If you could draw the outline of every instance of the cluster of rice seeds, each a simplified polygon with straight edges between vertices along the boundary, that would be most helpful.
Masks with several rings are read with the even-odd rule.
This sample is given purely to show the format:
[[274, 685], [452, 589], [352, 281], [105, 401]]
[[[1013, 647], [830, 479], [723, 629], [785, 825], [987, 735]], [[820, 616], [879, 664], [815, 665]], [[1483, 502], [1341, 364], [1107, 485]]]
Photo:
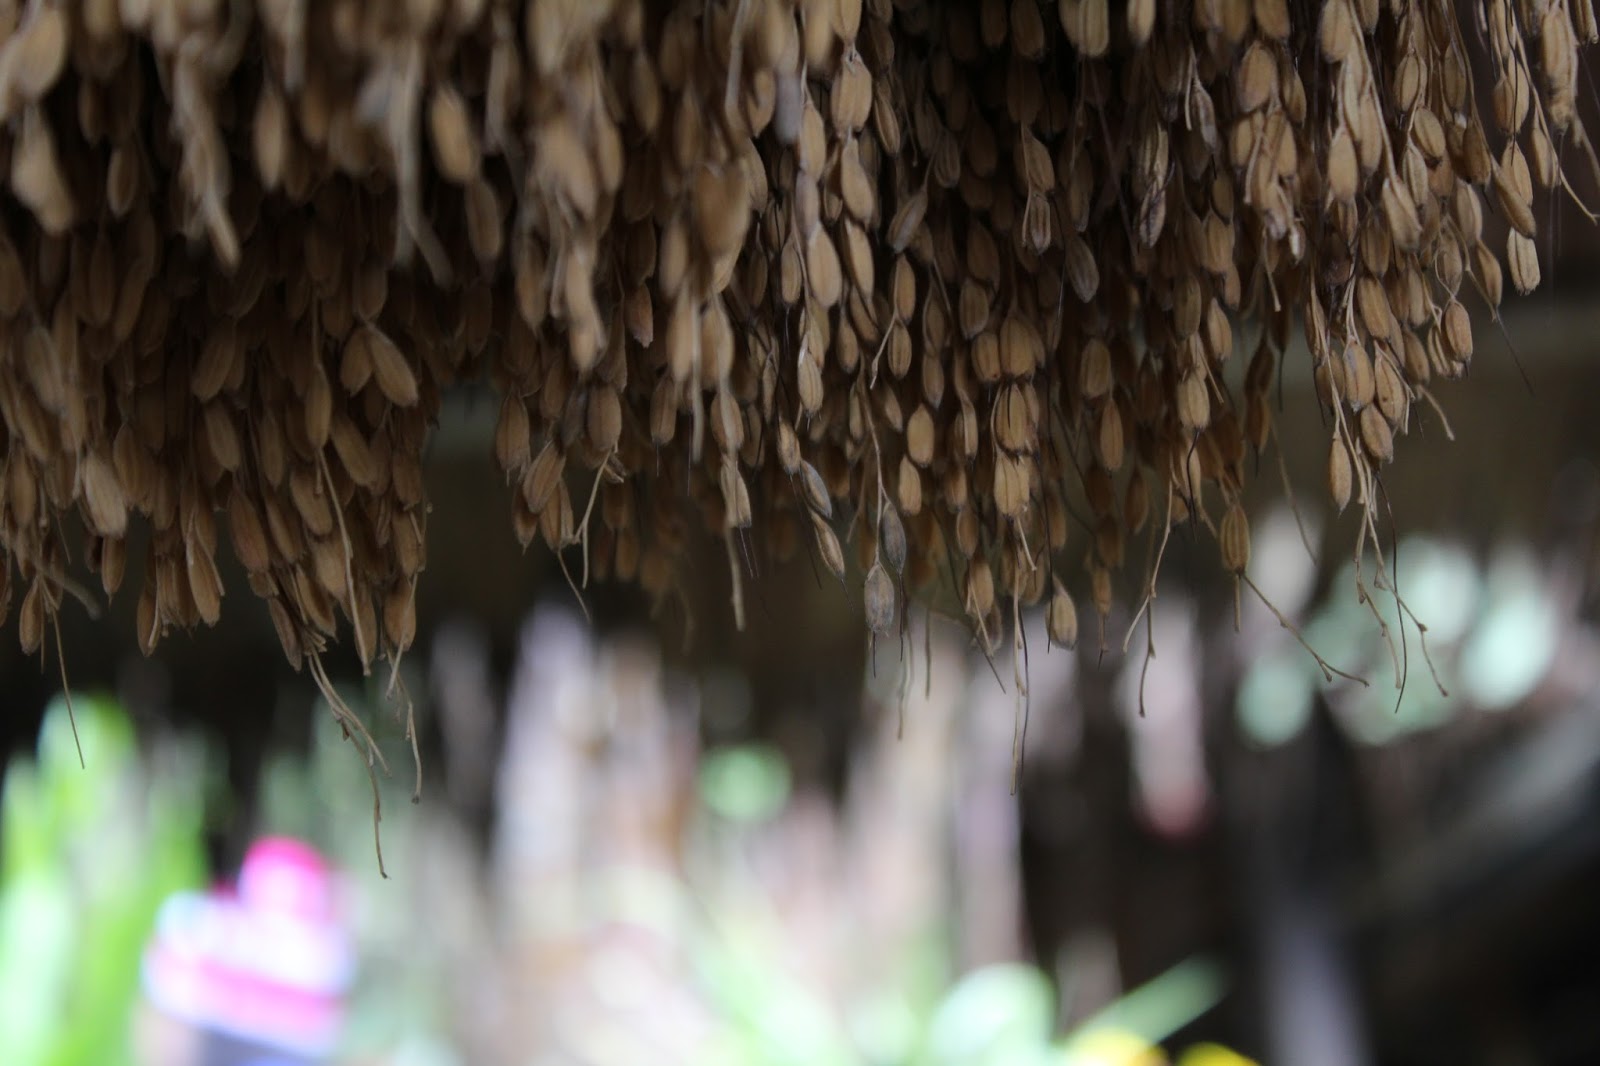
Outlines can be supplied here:
[[[1563, 185], [1559, 145], [1589, 146], [1575, 112], [1577, 46], [1597, 36], [1590, 0], [1485, 0], [1481, 27], [1460, 25], [1452, 5], [1327, 0], [1316, 13], [1278, 0], [1198, 0], [1193, 5], [1019, 0], [727, 0], [673, 4], [419, 0], [403, 3], [187, 0], [0, 3], [0, 156], [12, 199], [0, 213], [1, 608], [21, 589], [20, 637], [32, 650], [72, 583], [62, 523], [76, 509], [88, 533], [87, 561], [110, 594], [122, 581], [130, 514], [153, 530], [138, 613], [141, 645], [220, 614], [220, 524], [297, 665], [347, 626], [364, 663], [401, 654], [412, 640], [427, 518], [420, 457], [445, 388], [486, 373], [501, 397], [494, 451], [513, 488], [512, 526], [521, 542], [582, 551], [582, 570], [673, 595], [695, 523], [726, 539], [735, 610], [757, 547], [780, 560], [806, 551], [842, 580], [853, 548], [871, 631], [893, 633], [909, 592], [948, 598], [990, 649], [1024, 607], [1047, 599], [1051, 639], [1074, 643], [1081, 600], [1106, 624], [1116, 574], [1140, 539], [1148, 590], [1171, 527], [1192, 520], [1217, 536], [1225, 567], [1246, 581], [1245, 459], [1272, 439], [1278, 369], [1301, 313], [1331, 434], [1327, 477], [1335, 503], [1375, 504], [1375, 479], [1432, 378], [1461, 375], [1473, 352], [1466, 289], [1499, 306], [1503, 258], [1519, 291], [1539, 281], [1533, 190]], [[1237, 388], [1225, 379], [1243, 326], [1258, 337]], [[1485, 198], [1511, 225], [1504, 252], [1485, 243]], [[1488, 124], [1473, 89], [1479, 73], [1493, 83]]]
[[[277, 56], [258, 34], [205, 5], [150, 4], [135, 26], [129, 4], [34, 7], [12, 18], [0, 57], [0, 102], [10, 117], [10, 190], [29, 213], [9, 212], [0, 235], [0, 308], [8, 358], [0, 363], [6, 481], [2, 542], [25, 587], [18, 633], [31, 652], [67, 588], [65, 517], [76, 505], [86, 533], [85, 561], [109, 596], [123, 582], [130, 519], [143, 515], [151, 530], [137, 606], [138, 641], [147, 654], [170, 628], [218, 621], [224, 590], [217, 564], [224, 536], [268, 611], [291, 663], [313, 660], [344, 623], [364, 665], [403, 653], [415, 636], [414, 590], [424, 557], [423, 443], [454, 369], [486, 344], [492, 302], [485, 281], [475, 302], [464, 289], [447, 300], [391, 268], [403, 224], [392, 189], [370, 190], [341, 172], [326, 143], [317, 150], [295, 139], [315, 124], [273, 111]], [[268, 58], [239, 67], [247, 40]]]
[[[1447, 12], [1413, 5], [1395, 15], [1381, 14], [1376, 3], [1327, 3], [1317, 29], [1318, 50], [1331, 67], [1336, 88], [1327, 122], [1323, 231], [1311, 233], [1313, 276], [1303, 290], [1305, 327], [1320, 401], [1334, 415], [1327, 470], [1329, 493], [1341, 510], [1354, 498], [1365, 511], [1361, 543], [1378, 543], [1373, 519], [1378, 468], [1393, 457], [1395, 436], [1406, 433], [1414, 400], [1431, 400], [1429, 381], [1462, 376], [1473, 354], [1472, 329], [1465, 304], [1470, 286], [1496, 315], [1503, 293], [1501, 258], [1484, 237], [1485, 196], [1507, 225], [1504, 259], [1517, 292], [1531, 292], [1540, 277], [1533, 204], [1534, 188], [1567, 187], [1556, 145], [1566, 139], [1594, 158], [1575, 108], [1578, 40], [1592, 42], [1598, 36], [1590, 3], [1522, 5], [1492, 0], [1480, 10], [1488, 58], [1467, 51], [1464, 28]], [[1479, 114], [1472, 87], [1480, 74], [1491, 84], [1492, 127]], [[1491, 137], [1502, 145], [1497, 157], [1489, 146]], [[1371, 47], [1378, 30], [1385, 47]]]

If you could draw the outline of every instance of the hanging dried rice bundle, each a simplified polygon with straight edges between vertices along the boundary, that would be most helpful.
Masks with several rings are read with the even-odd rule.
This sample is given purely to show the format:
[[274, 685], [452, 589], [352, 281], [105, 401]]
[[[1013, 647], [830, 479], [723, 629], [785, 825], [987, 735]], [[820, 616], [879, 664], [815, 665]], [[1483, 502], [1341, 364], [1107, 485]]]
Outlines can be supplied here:
[[[1130, 544], [1192, 519], [1217, 534], [1223, 567], [1243, 576], [1250, 534], [1239, 501], [1250, 453], [1268, 447], [1276, 414], [1269, 400], [1293, 331], [1303, 328], [1328, 425], [1330, 495], [1371, 508], [1377, 476], [1435, 377], [1459, 377], [1474, 352], [1467, 306], [1540, 281], [1534, 192], [1564, 185], [1560, 148], [1593, 159], [1576, 107], [1577, 45], [1597, 38], [1591, 0], [1487, 0], [1477, 9], [1415, 0], [1325, 0], [1319, 9], [1270, 0], [1149, 1], [724, 0], [720, 2], [425, 0], [36, 0], [0, 4], [0, 157], [9, 192], [0, 220], [0, 610], [18, 600], [21, 643], [35, 649], [73, 581], [65, 541], [75, 511], [87, 533], [87, 565], [115, 593], [135, 522], [151, 530], [136, 618], [147, 652], [169, 628], [217, 621], [224, 594], [216, 554], [228, 540], [296, 665], [344, 628], [366, 664], [411, 644], [427, 523], [421, 456], [446, 388], [486, 376], [501, 397], [493, 454], [508, 475], [513, 531], [661, 596], [689, 577], [674, 566], [694, 525], [728, 539], [736, 607], [743, 531], [780, 557], [806, 546], [842, 578], [853, 541], [872, 630], [889, 632], [908, 593], [942, 583], [991, 645], [1018, 608], [1047, 600], [1053, 639], [1077, 639], [1076, 596], [1104, 619]], [[1490, 237], [1486, 211], [1510, 223], [1506, 237]]]

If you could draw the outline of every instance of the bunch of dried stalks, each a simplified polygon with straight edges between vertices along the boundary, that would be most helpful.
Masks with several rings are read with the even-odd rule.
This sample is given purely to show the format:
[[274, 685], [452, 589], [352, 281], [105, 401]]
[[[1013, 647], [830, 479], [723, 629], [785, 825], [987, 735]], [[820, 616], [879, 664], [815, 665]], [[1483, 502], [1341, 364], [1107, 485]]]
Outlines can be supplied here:
[[[87, 568], [114, 594], [136, 515], [151, 529], [136, 617], [146, 651], [170, 628], [217, 621], [224, 591], [215, 558], [225, 534], [297, 666], [345, 627], [364, 664], [400, 655], [412, 641], [427, 519], [421, 457], [444, 389], [485, 376], [501, 396], [494, 454], [510, 479], [514, 533], [661, 597], [695, 577], [674, 566], [695, 524], [726, 538], [735, 611], [752, 546], [780, 559], [807, 549], [842, 579], [853, 548], [872, 631], [894, 632], [910, 593], [943, 586], [990, 648], [1025, 607], [1046, 600], [1053, 637], [1076, 640], [1079, 597], [1103, 621], [1136, 537], [1148, 596], [1169, 529], [1187, 521], [1216, 535], [1224, 567], [1248, 581], [1249, 525], [1239, 502], [1249, 457], [1273, 440], [1275, 385], [1292, 332], [1303, 326], [1330, 435], [1328, 492], [1373, 516], [1380, 472], [1435, 379], [1460, 376], [1474, 352], [1467, 302], [1488, 308], [1539, 283], [1534, 191], [1565, 188], [1562, 153], [1594, 162], [1576, 107], [1579, 45], [1598, 36], [1590, 0], [1324, 0], [1318, 6], [1275, 0], [1059, 0], [696, 0], [668, 5], [632, 0], [8, 0], [0, 5], [0, 173], [8, 177], [0, 240], [0, 614], [16, 597], [22, 645], [36, 649], [74, 581], [69, 529], [81, 517]], [[1492, 239], [1484, 214], [1504, 216], [1510, 235]]]

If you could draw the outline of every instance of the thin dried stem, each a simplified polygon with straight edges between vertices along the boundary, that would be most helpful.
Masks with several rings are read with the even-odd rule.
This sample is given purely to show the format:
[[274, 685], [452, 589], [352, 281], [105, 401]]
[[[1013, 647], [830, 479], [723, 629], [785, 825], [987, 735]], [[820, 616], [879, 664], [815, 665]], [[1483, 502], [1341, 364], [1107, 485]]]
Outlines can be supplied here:
[[1364, 687], [1370, 687], [1365, 679], [1334, 667], [1311, 646], [1305, 639], [1299, 628], [1283, 614], [1247, 575], [1241, 574], [1239, 579], [1251, 589], [1260, 600], [1277, 619], [1281, 627], [1289, 631], [1316, 662], [1327, 681], [1331, 682], [1335, 676], [1358, 683]]
[[366, 644], [356, 603], [357, 587], [355, 581], [353, 558], [353, 549], [344, 518], [343, 509], [339, 502], [324, 455], [319, 449], [316, 456], [320, 474], [329, 496], [329, 501], [336, 517], [340, 533], [346, 586], [346, 596], [349, 608], [349, 615], [364, 676], [370, 675], [370, 665], [366, 653]]
[[58, 612], [50, 610], [49, 615], [54, 632], [63, 697], [68, 714], [70, 724], [81, 769], [87, 769], [79, 733], [77, 729], [71, 691], [64, 656], [64, 644], [61, 637]]

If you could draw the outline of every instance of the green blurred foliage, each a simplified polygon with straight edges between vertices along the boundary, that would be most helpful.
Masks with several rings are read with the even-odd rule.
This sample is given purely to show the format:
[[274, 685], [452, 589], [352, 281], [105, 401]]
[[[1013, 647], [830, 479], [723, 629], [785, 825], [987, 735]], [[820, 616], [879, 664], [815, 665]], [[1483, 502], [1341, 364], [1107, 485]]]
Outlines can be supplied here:
[[161, 903], [173, 892], [201, 885], [205, 876], [201, 792], [203, 753], [194, 748], [167, 747], [148, 761], [140, 758], [129, 722], [114, 701], [79, 697], [71, 709], [60, 699], [46, 713], [36, 757], [15, 759], [8, 768], [0, 798], [0, 1024], [7, 1066], [117, 1066], [133, 1062], [130, 1024], [139, 989], [141, 955]]
[[[704, 1001], [717, 1021], [699, 1060], [718, 1066], [1159, 1066], [1169, 1062], [1157, 1045], [1210, 1008], [1222, 996], [1223, 976], [1203, 963], [1188, 963], [1125, 997], [1064, 1035], [1058, 1032], [1058, 991], [1044, 971], [1018, 963], [989, 966], [958, 977], [950, 930], [937, 924], [899, 945], [877, 984], [848, 1005], [809, 985], [789, 964], [792, 945], [777, 910], [740, 871], [737, 855], [794, 801], [789, 768], [773, 748], [734, 746], [708, 755], [698, 779], [700, 818], [714, 842], [682, 883], [617, 884], [633, 918], [677, 932]], [[139, 996], [140, 959], [162, 900], [204, 883], [203, 828], [213, 762], [201, 747], [166, 744], [141, 754], [126, 716], [109, 700], [78, 699], [74, 709], [86, 767], [81, 767], [65, 703], [50, 708], [35, 758], [13, 761], [0, 794], [0, 1022], [6, 1066], [134, 1066], [130, 1024]], [[380, 878], [373, 848], [373, 794], [359, 761], [331, 717], [323, 716], [309, 755], [270, 759], [265, 783], [263, 831], [307, 838], [333, 859], [353, 907], [363, 957], [345, 1041], [336, 1061], [385, 1061], [450, 1066], [457, 1062], [438, 961], [419, 945], [404, 885]], [[409, 750], [399, 721], [385, 721], [374, 694], [350, 691], [348, 700], [370, 720], [394, 772], [377, 781], [385, 812], [411, 812]], [[382, 846], [390, 869], [412, 869], [425, 839], [414, 816], [385, 818]], [[1208, 1045], [1187, 1049], [1177, 1066], [1251, 1066], [1231, 1051]]]
[[[919, 1014], [902, 998], [888, 1011], [882, 999], [876, 1016], [848, 1032], [821, 997], [783, 975], [781, 959], [769, 955], [747, 959], [743, 967], [708, 966], [701, 974], [726, 1023], [715, 1035], [707, 1061], [723, 1066], [886, 1066], [891, 1063], [909, 1066], [1164, 1066], [1170, 1061], [1159, 1045], [1221, 1000], [1223, 977], [1207, 963], [1186, 962], [1111, 1005], [1065, 1035], [1056, 1035], [1056, 989], [1041, 969], [1022, 963], [995, 964], [966, 974]], [[1249, 1060], [1227, 1049], [1207, 1044], [1184, 1049], [1177, 1066], [1253, 1066]]]
[[[793, 976], [786, 963], [785, 932], [773, 909], [750, 897], [747, 884], [719, 906], [716, 920], [703, 923], [689, 943], [700, 981], [722, 1025], [712, 1039], [707, 1061], [718, 1066], [1057, 1066], [1163, 1066], [1169, 1061], [1158, 1046], [1221, 1001], [1227, 981], [1218, 968], [1202, 960], [1189, 960], [1114, 1002], [1065, 1035], [1057, 1034], [1057, 989], [1044, 971], [1025, 963], [991, 964], [954, 979], [956, 962], [946, 930], [931, 929], [905, 946], [892, 979], [851, 1010], [843, 1010]], [[752, 745], [723, 748], [707, 761], [700, 778], [700, 799], [716, 830], [733, 835], [754, 832], [783, 808], [790, 796], [789, 770], [774, 748]], [[1185, 1050], [1178, 1066], [1253, 1066], [1243, 1057], [1212, 1044]]]

